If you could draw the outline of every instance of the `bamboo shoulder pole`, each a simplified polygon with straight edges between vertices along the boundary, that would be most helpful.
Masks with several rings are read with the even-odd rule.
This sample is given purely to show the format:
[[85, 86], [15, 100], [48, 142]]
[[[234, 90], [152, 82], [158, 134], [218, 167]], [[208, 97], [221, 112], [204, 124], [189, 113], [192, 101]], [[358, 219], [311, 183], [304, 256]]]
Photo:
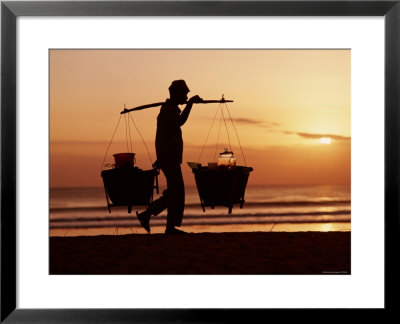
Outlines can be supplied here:
[[[126, 108], [120, 113], [123, 114], [128, 113], [132, 111], [136, 111], [154, 107], [160, 106], [165, 103], [163, 102], [157, 102], [159, 103], [154, 103], [140, 106], [133, 108]], [[200, 102], [196, 102], [193, 104], [201, 104], [218, 103], [222, 103], [233, 102], [233, 100], [229, 100], [221, 99], [219, 100], [203, 100]], [[188, 103], [187, 101], [186, 104]]]

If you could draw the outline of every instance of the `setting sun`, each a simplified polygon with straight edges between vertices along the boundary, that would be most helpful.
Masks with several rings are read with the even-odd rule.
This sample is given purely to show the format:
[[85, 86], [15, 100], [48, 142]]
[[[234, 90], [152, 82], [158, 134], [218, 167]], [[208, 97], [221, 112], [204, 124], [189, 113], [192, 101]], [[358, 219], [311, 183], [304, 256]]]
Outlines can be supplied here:
[[323, 144], [330, 144], [332, 140], [330, 139], [332, 138], [327, 137], [323, 137], [321, 138], [320, 139], [320, 143]]

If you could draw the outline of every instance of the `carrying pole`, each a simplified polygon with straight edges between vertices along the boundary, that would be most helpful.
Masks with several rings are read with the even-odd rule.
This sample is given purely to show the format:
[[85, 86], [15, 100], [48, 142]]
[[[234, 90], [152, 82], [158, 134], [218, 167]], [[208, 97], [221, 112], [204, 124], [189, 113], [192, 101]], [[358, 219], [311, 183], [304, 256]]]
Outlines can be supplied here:
[[[154, 107], [160, 106], [164, 104], [164, 102], [160, 102], [156, 103], [139, 106], [134, 108], [129, 108], [131, 109], [124, 108], [124, 110], [119, 114], [124, 114], [133, 111], [141, 110]], [[200, 102], [194, 102], [194, 104], [201, 104], [218, 103], [222, 103], [233, 102], [233, 100], [227, 100], [223, 98], [219, 100], [203, 100]], [[186, 104], [190, 103], [187, 100]]]

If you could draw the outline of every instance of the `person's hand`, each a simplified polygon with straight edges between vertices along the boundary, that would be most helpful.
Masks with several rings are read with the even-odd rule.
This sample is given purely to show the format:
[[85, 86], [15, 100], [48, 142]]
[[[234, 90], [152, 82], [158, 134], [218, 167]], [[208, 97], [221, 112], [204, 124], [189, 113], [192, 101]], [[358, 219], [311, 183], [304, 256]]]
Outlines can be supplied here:
[[158, 160], [156, 160], [152, 165], [152, 167], [158, 170], [160, 169], [160, 166]]
[[199, 103], [203, 101], [204, 100], [197, 95], [196, 95], [194, 96], [189, 99], [189, 103]]

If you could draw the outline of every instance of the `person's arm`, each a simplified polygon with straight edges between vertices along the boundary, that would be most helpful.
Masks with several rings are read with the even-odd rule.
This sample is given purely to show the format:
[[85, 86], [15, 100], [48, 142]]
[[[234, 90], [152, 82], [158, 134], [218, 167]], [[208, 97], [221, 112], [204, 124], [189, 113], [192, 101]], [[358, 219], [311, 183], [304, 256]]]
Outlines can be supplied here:
[[197, 95], [190, 98], [187, 105], [186, 106], [179, 116], [178, 121], [180, 126], [184, 125], [188, 118], [192, 108], [193, 104], [193, 103], [200, 102], [203, 100]]

